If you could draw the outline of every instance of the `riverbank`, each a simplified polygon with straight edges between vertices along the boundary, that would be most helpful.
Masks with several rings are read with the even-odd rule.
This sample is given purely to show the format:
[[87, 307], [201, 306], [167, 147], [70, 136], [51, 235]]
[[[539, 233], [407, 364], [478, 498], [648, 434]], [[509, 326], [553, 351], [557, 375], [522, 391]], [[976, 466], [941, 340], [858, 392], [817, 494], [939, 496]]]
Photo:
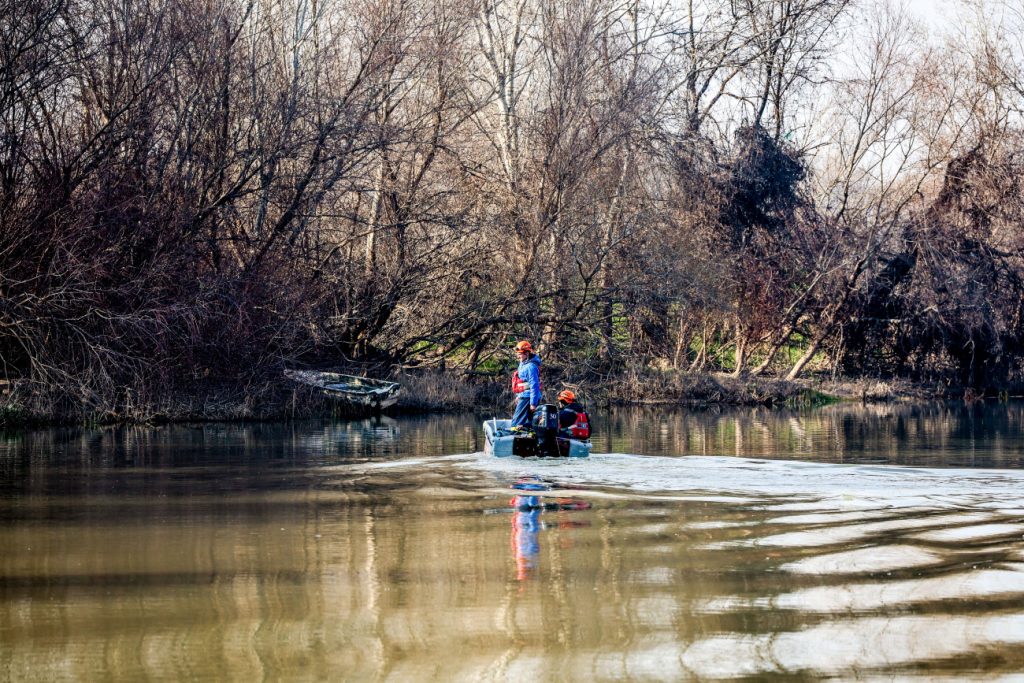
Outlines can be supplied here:
[[[309, 387], [276, 376], [261, 382], [197, 382], [185, 387], [166, 388], [164, 392], [127, 391], [116, 404], [77, 403], [51, 393], [28, 391], [25, 386], [8, 385], [0, 398], [0, 429], [62, 424], [164, 423], [212, 421], [285, 420], [318, 417], [356, 417], [359, 413]], [[545, 380], [548, 400], [564, 386], [575, 390], [588, 405], [674, 405], [694, 407], [719, 405], [810, 406], [842, 401], [879, 402], [965, 398], [964, 390], [899, 380], [810, 378], [794, 382], [768, 377], [737, 377], [724, 373], [626, 372], [614, 377], [565, 377], [555, 369]], [[476, 412], [498, 414], [509, 411], [513, 398], [504, 377], [467, 377], [457, 372], [429, 371], [393, 373], [390, 377], [404, 386], [398, 403], [387, 411], [391, 414]]]

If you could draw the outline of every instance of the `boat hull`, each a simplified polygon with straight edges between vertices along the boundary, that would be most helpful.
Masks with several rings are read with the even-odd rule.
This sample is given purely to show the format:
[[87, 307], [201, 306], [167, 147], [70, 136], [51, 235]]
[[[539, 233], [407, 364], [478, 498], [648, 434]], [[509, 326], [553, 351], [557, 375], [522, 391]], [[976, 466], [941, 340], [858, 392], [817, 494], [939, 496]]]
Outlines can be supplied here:
[[[511, 421], [507, 419], [502, 420], [492, 419], [484, 422], [485, 444], [485, 452], [489, 455], [501, 458], [514, 456], [525, 457], [541, 456], [535, 439], [531, 433], [514, 433], [509, 430]], [[581, 458], [589, 456], [592, 448], [590, 441], [563, 438], [559, 437], [559, 457]]]
[[401, 388], [398, 383], [330, 372], [314, 371], [288, 370], [284, 374], [294, 381], [320, 389], [324, 395], [355, 407], [376, 411], [390, 407], [396, 403], [401, 393]]

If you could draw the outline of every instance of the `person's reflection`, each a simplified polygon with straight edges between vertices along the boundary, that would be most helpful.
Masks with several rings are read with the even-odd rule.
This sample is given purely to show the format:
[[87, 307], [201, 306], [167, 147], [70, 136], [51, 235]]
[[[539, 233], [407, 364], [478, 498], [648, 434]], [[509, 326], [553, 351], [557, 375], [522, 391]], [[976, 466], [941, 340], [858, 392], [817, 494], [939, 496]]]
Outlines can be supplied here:
[[[545, 499], [535, 494], [526, 493], [513, 496], [510, 502], [512, 510], [512, 533], [511, 542], [516, 572], [516, 580], [525, 581], [536, 567], [540, 548], [539, 541], [539, 531], [546, 527], [540, 516], [543, 511], [574, 510], [583, 510], [591, 508], [588, 502], [565, 498]], [[524, 492], [550, 490], [551, 487], [538, 477], [521, 477], [510, 487]], [[585, 523], [575, 523], [559, 519], [558, 528], [569, 528], [588, 525]]]

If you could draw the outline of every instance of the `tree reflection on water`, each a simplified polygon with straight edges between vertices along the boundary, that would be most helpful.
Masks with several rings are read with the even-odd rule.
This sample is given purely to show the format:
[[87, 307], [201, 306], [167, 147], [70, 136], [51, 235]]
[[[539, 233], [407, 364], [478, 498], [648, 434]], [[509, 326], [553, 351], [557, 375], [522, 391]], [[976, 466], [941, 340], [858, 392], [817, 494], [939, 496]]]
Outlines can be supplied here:
[[50, 430], [0, 436], [0, 680], [312, 680], [709, 679], [987, 678], [1024, 671], [1024, 471], [922, 468], [905, 464], [1016, 463], [1024, 449], [1021, 403], [981, 406], [839, 406], [817, 411], [662, 411], [618, 409], [601, 417], [605, 442], [592, 457], [572, 462], [486, 458], [475, 416], [395, 418], [347, 423], [239, 424]]

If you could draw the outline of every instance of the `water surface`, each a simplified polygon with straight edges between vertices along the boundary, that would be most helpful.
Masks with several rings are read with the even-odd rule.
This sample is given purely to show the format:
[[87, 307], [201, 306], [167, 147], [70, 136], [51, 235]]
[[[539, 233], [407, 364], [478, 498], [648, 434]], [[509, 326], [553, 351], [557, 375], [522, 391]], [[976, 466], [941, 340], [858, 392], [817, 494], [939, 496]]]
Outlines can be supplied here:
[[824, 680], [987, 680], [1024, 671], [1024, 405], [837, 406], [800, 413], [757, 410], [686, 412], [628, 409], [596, 413], [595, 455], [583, 461], [499, 460], [483, 456], [478, 417], [456, 416], [313, 423], [45, 430], [0, 436], [0, 680], [523, 680]]

